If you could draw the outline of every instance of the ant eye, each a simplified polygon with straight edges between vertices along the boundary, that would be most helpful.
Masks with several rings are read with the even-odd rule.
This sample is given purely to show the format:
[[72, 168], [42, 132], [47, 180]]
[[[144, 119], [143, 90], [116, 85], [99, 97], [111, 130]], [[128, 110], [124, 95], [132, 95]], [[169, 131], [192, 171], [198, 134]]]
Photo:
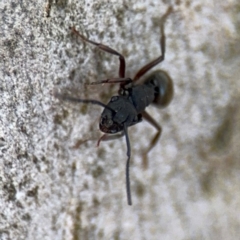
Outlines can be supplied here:
[[118, 96], [114, 96], [111, 98], [111, 102], [117, 101], [118, 100]]
[[106, 128], [110, 128], [113, 124], [113, 121], [110, 119], [104, 119], [102, 122], [102, 126], [103, 124]]
[[113, 122], [110, 118], [107, 122], [107, 125], [110, 126], [114, 123]]

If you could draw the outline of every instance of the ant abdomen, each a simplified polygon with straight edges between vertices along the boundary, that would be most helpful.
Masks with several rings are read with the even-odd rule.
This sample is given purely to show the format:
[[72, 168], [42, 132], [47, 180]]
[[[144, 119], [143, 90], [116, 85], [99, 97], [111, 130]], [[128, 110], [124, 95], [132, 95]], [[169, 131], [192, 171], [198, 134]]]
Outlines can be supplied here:
[[159, 108], [163, 108], [167, 106], [171, 101], [173, 97], [173, 84], [172, 80], [168, 74], [165, 71], [159, 70], [154, 72], [149, 76], [148, 76], [144, 83], [145, 84], [151, 84], [155, 86], [155, 99], [153, 100], [153, 104], [158, 106]]

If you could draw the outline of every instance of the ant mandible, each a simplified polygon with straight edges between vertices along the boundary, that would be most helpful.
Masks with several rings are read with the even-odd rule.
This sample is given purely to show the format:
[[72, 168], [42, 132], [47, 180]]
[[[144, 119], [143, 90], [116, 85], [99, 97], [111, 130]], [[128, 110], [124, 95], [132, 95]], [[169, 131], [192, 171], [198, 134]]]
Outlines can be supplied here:
[[[125, 77], [125, 57], [113, 49], [107, 46], [90, 40], [82, 35], [73, 27], [72, 32], [85, 41], [96, 46], [100, 49], [111, 54], [119, 56], [120, 65], [119, 68], [119, 76], [117, 77], [90, 83], [89, 85], [108, 83], [120, 83], [120, 87], [118, 92], [119, 96], [113, 96], [107, 105], [99, 101], [92, 99], [81, 99], [58, 93], [55, 93], [55, 97], [73, 102], [92, 104], [102, 106], [104, 109], [101, 115], [99, 125], [100, 130], [105, 133], [98, 141], [98, 146], [101, 140], [105, 140], [114, 139], [125, 135], [127, 148], [126, 177], [126, 184], [127, 200], [129, 205], [132, 205], [130, 185], [129, 169], [131, 153], [130, 141], [128, 134], [128, 127], [136, 124], [142, 121], [142, 117], [145, 119], [157, 129], [157, 132], [151, 141], [149, 146], [144, 155], [145, 155], [155, 146], [161, 134], [161, 126], [144, 110], [149, 104], [153, 104], [161, 108], [166, 107], [170, 102], [173, 96], [173, 84], [171, 79], [165, 71], [159, 70], [156, 71], [146, 78], [143, 84], [136, 85], [139, 79], [148, 71], [164, 60], [165, 56], [165, 46], [164, 23], [165, 19], [172, 9], [170, 6], [167, 11], [161, 19], [161, 37], [160, 41], [161, 47], [161, 55], [157, 58], [144, 66], [138, 71], [133, 79]], [[115, 134], [121, 132], [119, 135], [106, 135], [109, 134]]]

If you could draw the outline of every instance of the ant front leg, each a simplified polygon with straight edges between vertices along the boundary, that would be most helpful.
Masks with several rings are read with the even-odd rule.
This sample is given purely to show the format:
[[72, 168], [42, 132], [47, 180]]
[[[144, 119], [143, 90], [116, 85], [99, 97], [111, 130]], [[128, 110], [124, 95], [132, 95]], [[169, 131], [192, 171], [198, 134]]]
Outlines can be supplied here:
[[145, 119], [152, 125], [157, 129], [157, 133], [155, 135], [152, 139], [150, 143], [148, 148], [147, 149], [143, 151], [143, 160], [142, 164], [144, 169], [147, 169], [148, 165], [147, 155], [154, 146], [155, 146], [159, 139], [161, 135], [162, 129], [160, 125], [145, 111], [143, 112], [142, 113], [142, 117]]
[[116, 134], [112, 135], [108, 134], [104, 134], [99, 138], [97, 143], [97, 147], [99, 147], [101, 141], [105, 141], [114, 140], [120, 138], [124, 136], [124, 132], [119, 133], [121, 134]]
[[73, 27], [72, 28], [72, 32], [82, 39], [83, 40], [96, 46], [100, 49], [111, 54], [116, 55], [119, 57], [120, 64], [119, 69], [119, 76], [120, 78], [124, 78], [125, 76], [125, 60], [124, 56], [123, 56], [119, 53], [113, 49], [107, 46], [100, 43], [95, 42], [88, 39], [82, 35]]

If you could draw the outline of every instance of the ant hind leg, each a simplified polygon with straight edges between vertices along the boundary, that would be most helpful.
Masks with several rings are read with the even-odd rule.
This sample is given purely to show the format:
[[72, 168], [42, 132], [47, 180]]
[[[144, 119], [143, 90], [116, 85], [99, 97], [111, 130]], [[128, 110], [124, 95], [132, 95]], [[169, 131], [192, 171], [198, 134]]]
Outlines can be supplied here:
[[157, 133], [155, 135], [152, 139], [147, 149], [144, 150], [142, 154], [143, 154], [143, 158], [142, 163], [144, 169], [147, 169], [148, 167], [148, 162], [147, 155], [154, 146], [155, 146], [159, 139], [161, 135], [162, 129], [160, 125], [145, 111], [143, 112], [142, 113], [142, 117], [145, 119], [152, 125], [157, 129]]
[[164, 60], [165, 56], [165, 41], [164, 24], [168, 15], [172, 12], [172, 6], [170, 6], [167, 11], [163, 16], [161, 19], [161, 23], [162, 22], [160, 27], [161, 35], [160, 41], [161, 51], [161, 55], [157, 58], [152, 61], [144, 66], [138, 71], [133, 79], [133, 82], [137, 82], [139, 79], [140, 78], [147, 72], [158, 64], [162, 62]]

